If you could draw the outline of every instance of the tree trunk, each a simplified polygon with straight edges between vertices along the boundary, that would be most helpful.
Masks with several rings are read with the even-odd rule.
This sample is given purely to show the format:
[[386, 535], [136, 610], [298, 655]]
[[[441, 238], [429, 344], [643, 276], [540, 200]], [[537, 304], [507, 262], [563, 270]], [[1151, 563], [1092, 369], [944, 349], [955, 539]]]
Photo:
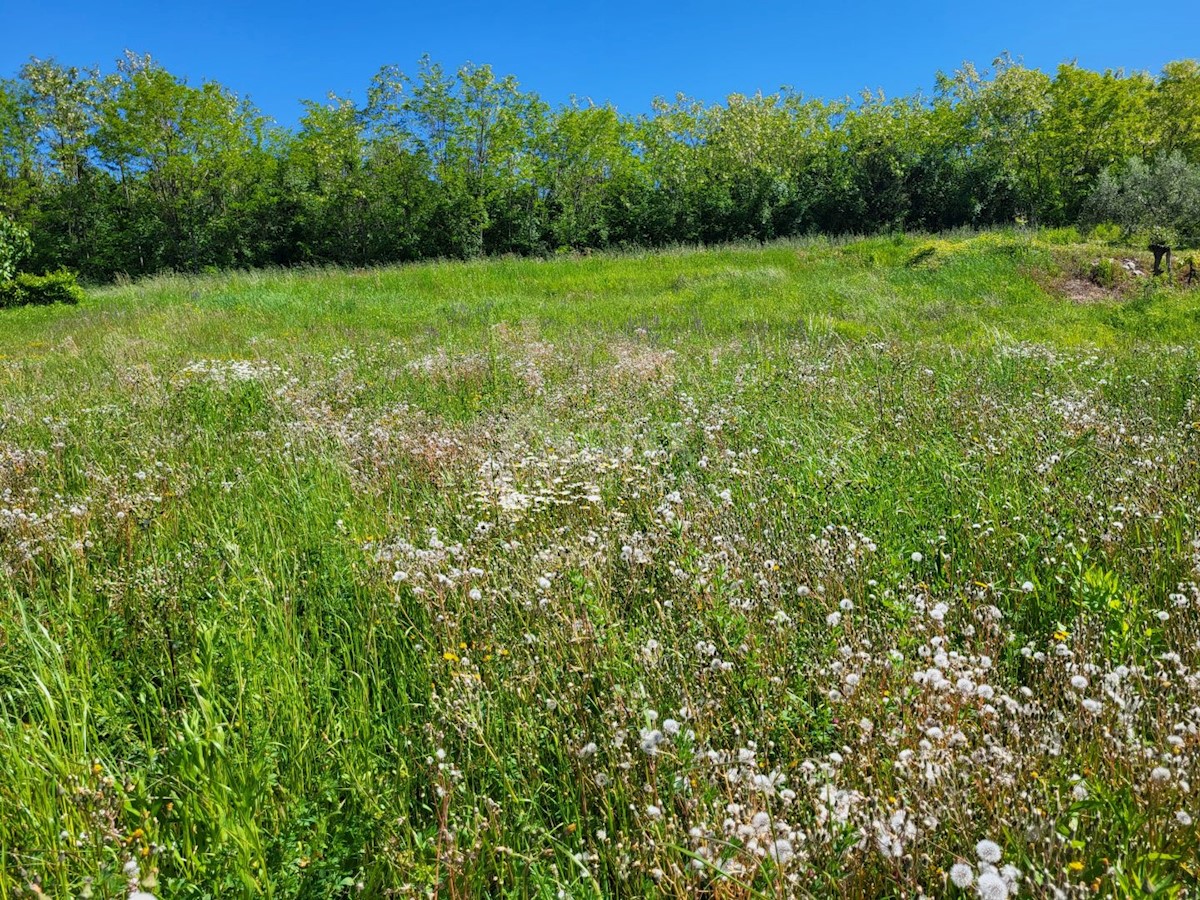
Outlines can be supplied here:
[[1163, 267], [1162, 265], [1164, 257], [1166, 261], [1166, 273], [1170, 279], [1172, 272], [1172, 264], [1171, 249], [1169, 246], [1158, 244], [1151, 244], [1148, 248], [1154, 255], [1154, 264], [1152, 274], [1156, 276], [1163, 274]]

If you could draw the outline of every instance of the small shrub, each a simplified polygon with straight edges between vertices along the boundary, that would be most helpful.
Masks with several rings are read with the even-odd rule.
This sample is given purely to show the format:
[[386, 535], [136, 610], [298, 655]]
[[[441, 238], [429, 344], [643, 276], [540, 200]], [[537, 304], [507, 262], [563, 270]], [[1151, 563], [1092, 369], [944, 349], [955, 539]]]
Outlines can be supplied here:
[[1074, 226], [1062, 228], [1048, 229], [1042, 230], [1039, 235], [1040, 239], [1045, 243], [1053, 245], [1069, 245], [1081, 242], [1081, 236], [1078, 230]]
[[1089, 239], [1094, 242], [1116, 245], [1121, 243], [1123, 236], [1123, 230], [1121, 226], [1112, 222], [1104, 222], [1094, 226], [1089, 233]]
[[37, 275], [22, 273], [0, 285], [0, 308], [30, 305], [48, 305], [59, 303], [74, 305], [84, 298], [84, 292], [77, 282], [76, 276], [68, 271], [62, 270], [44, 275]]
[[1126, 274], [1124, 269], [1113, 259], [1100, 259], [1092, 262], [1088, 274], [1089, 280], [1098, 286], [1110, 289], [1116, 289], [1122, 282]]

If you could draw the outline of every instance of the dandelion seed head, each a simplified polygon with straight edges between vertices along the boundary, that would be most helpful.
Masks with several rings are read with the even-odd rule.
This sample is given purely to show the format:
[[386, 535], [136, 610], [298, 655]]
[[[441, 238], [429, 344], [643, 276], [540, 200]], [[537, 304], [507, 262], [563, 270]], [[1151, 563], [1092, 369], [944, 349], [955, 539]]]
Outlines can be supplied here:
[[970, 886], [974, 879], [974, 873], [971, 867], [965, 863], [960, 862], [953, 865], [950, 870], [949, 874], [951, 882], [956, 886], [964, 889]]
[[1007, 900], [1010, 892], [1007, 884], [997, 872], [982, 872], [976, 883], [976, 890], [980, 900]]
[[998, 844], [990, 840], [985, 839], [978, 842], [975, 848], [977, 856], [983, 862], [994, 864], [1000, 861], [1001, 855], [1001, 849]]

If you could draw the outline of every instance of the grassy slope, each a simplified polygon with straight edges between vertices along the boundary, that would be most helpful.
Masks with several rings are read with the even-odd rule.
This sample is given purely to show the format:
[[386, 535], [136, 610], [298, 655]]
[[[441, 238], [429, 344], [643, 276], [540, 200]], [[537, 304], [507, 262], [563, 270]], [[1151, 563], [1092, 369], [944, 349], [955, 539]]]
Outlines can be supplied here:
[[[684, 339], [765, 329], [795, 336], [807, 333], [967, 344], [992, 343], [997, 337], [1072, 345], [1083, 343], [1105, 346], [1138, 338], [1184, 342], [1194, 339], [1200, 324], [1186, 295], [1166, 295], [1133, 311], [1063, 303], [1022, 273], [1022, 268], [1049, 264], [1050, 248], [999, 235], [988, 235], [970, 252], [954, 252], [945, 241], [941, 256], [950, 258], [934, 270], [903, 266], [915, 251], [937, 241], [879, 239], [832, 247], [824, 243], [535, 261], [515, 259], [472, 263], [436, 263], [350, 273], [338, 270], [237, 273], [223, 276], [167, 277], [95, 292], [82, 310], [35, 308], [7, 313], [0, 351], [12, 356], [52, 345], [57, 337], [88, 335], [91, 328], [154, 340], [159, 353], [237, 352], [236, 341], [255, 335], [304, 342], [415, 335], [434, 329], [451, 340], [479, 341], [481, 327], [501, 321], [532, 321], [550, 337], [582, 327], [624, 330], [641, 325]], [[1011, 265], [1004, 262], [1005, 250], [1016, 255]]]
[[[24, 309], [0, 314], [0, 770], [0, 898], [33, 884], [63, 897], [91, 878], [98, 897], [120, 894], [129, 855], [163, 896], [380, 894], [405, 885], [460, 894], [689, 895], [705, 882], [738, 894], [882, 894], [945, 889], [945, 870], [988, 836], [1036, 891], [1099, 881], [1118, 894], [1142, 877], [1194, 885], [1195, 830], [1174, 817], [1194, 805], [1195, 736], [1177, 753], [1164, 741], [1200, 698], [1194, 674], [1163, 688], [1163, 652], [1194, 668], [1200, 610], [1167, 599], [1194, 574], [1198, 295], [1163, 291], [1112, 304], [1075, 305], [1047, 292], [1053, 249], [1010, 234], [936, 241], [888, 240], [560, 260], [436, 264], [369, 272], [258, 273], [163, 279], [100, 291], [79, 309]], [[1021, 685], [1037, 694], [1016, 733], [974, 705], [911, 685], [935, 633], [964, 655], [942, 666], [1022, 702]], [[1146, 667], [1132, 712], [1106, 705], [1108, 740], [1080, 713], [1072, 673], [1096, 682], [1120, 664]], [[803, 853], [776, 866], [750, 819], [765, 810]], [[654, 756], [637, 746], [650, 709], [684, 723]], [[946, 774], [934, 785], [904, 775], [899, 749], [938, 756]], [[895, 861], [875, 846], [898, 809], [918, 824]], [[784, 772], [798, 799], [767, 798], [747, 786], [754, 771]], [[932, 726], [963, 733], [967, 749], [919, 747]], [[820, 812], [830, 783], [845, 794], [845, 826]], [[1171, 770], [1171, 788], [1146, 786], [1157, 753]], [[1054, 830], [1099, 834], [1080, 847], [1053, 838]], [[748, 745], [757, 756], [735, 782], [727, 774]], [[937, 248], [927, 266], [904, 265], [925, 244]], [[857, 692], [842, 683], [848, 660], [863, 680]], [[991, 606], [1004, 615], [1002, 629], [979, 618]], [[1073, 777], [1087, 781], [1089, 799], [1072, 798]], [[999, 744], [1005, 760], [970, 755]]]

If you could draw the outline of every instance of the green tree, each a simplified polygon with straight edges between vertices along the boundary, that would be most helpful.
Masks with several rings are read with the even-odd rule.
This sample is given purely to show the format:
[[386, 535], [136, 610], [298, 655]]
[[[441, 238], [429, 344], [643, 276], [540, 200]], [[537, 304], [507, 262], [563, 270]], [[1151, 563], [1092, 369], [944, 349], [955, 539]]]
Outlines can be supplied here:
[[187, 269], [235, 263], [225, 233], [232, 204], [247, 191], [256, 173], [245, 164], [247, 157], [257, 157], [265, 135], [265, 119], [246, 101], [212, 81], [193, 88], [147, 57], [128, 54], [118, 65], [117, 73], [107, 80], [95, 141], [103, 160], [121, 186], [127, 214], [135, 224], [136, 269], [151, 270], [161, 267]]
[[19, 264], [29, 253], [31, 249], [31, 241], [27, 231], [8, 217], [0, 214], [0, 285], [11, 281], [17, 274]]
[[1167, 246], [1200, 243], [1200, 164], [1189, 163], [1180, 151], [1158, 154], [1149, 164], [1134, 156], [1102, 173], [1088, 199], [1085, 209], [1085, 220], [1091, 223], [1111, 222], [1121, 225], [1128, 237], [1143, 237], [1151, 243]]
[[630, 126], [611, 105], [581, 104], [574, 100], [551, 116], [542, 144], [543, 176], [547, 191], [546, 203], [551, 215], [551, 235], [555, 246], [576, 248], [608, 246], [614, 237], [613, 226], [621, 218], [612, 211], [626, 184], [637, 175]]
[[1194, 162], [1200, 161], [1200, 63], [1196, 60], [1182, 60], [1168, 63], [1164, 68], [1151, 101], [1153, 124], [1157, 131], [1157, 149], [1162, 152], [1171, 153], [1178, 152]]

